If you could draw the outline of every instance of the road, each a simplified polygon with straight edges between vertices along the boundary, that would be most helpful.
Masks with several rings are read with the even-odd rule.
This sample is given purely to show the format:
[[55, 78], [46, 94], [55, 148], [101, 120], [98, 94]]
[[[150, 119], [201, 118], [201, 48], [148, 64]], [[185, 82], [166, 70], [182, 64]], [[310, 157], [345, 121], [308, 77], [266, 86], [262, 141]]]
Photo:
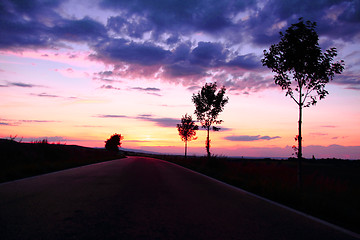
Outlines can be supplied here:
[[0, 239], [148, 239], [264, 239], [268, 240], [275, 239], [307, 239], [339, 239], [344, 240], [356, 238], [283, 208], [253, 196], [245, 192], [173, 164], [156, 159], [139, 157], [129, 157], [127, 158], [91, 165], [6, 183], [0, 185]]

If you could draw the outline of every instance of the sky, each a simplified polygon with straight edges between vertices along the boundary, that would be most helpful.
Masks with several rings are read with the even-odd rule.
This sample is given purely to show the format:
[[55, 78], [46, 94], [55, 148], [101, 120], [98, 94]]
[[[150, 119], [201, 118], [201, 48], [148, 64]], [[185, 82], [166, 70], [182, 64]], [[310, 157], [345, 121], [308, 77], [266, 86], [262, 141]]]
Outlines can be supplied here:
[[[262, 65], [263, 51], [280, 41], [279, 31], [283, 32], [300, 18], [316, 22], [320, 46], [323, 51], [335, 46], [338, 54], [334, 61], [345, 60], [345, 70], [326, 86], [329, 96], [303, 111], [303, 153], [305, 157], [360, 159], [360, 0], [329, 1], [289, 0], [197, 0], [125, 0], [121, 1], [109, 0], [1, 0], [0, 8], [0, 138], [15, 137], [25, 143], [46, 138], [49, 142], [94, 147], [104, 147], [104, 141], [115, 133], [125, 136], [121, 147], [166, 153], [183, 154], [184, 148], [175, 126], [187, 112], [196, 120], [195, 109], [191, 99], [205, 83], [216, 82], [218, 86], [225, 86], [229, 101], [218, 118], [223, 121], [220, 132], [210, 132], [212, 153], [220, 156], [291, 157], [294, 152], [292, 146], [297, 144], [294, 139], [297, 134], [298, 105], [275, 84], [272, 71]], [[206, 131], [200, 129], [197, 133], [199, 139], [189, 142], [188, 155], [205, 155]]]

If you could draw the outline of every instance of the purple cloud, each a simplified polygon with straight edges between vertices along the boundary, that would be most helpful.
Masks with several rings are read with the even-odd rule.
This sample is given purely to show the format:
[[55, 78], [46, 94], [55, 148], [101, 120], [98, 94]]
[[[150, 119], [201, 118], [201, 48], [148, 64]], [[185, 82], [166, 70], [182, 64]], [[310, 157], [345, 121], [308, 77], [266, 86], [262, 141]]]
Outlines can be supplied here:
[[[337, 40], [354, 43], [360, 32], [360, 3], [356, 0], [332, 1], [305, 1], [291, 0], [287, 1], [277, 0], [262, 1], [244, 0], [240, 1], [232, 0], [204, 0], [194, 1], [166, 0], [152, 1], [142, 0], [132, 1], [101, 0], [92, 6], [100, 11], [111, 9], [113, 13], [108, 15], [106, 23], [98, 21], [90, 16], [75, 17], [64, 14], [64, 1], [57, 0], [53, 1], [14, 1], [6, 0], [0, 2], [0, 28], [5, 37], [0, 39], [0, 49], [14, 51], [70, 47], [69, 43], [85, 43], [93, 53], [90, 57], [113, 66], [113, 70], [101, 72], [96, 75], [100, 80], [111, 82], [116, 78], [155, 77], [189, 86], [193, 86], [210, 78], [229, 86], [235, 91], [244, 91], [249, 92], [268, 88], [273, 79], [262, 79], [258, 74], [265, 71], [260, 62], [261, 53], [249, 52], [242, 52], [244, 46], [256, 46], [264, 49], [279, 41], [279, 31], [283, 31], [300, 17], [317, 22], [319, 35], [326, 38], [326, 46]], [[352, 73], [338, 77], [336, 83], [358, 91], [360, 84], [356, 60], [345, 64], [348, 69], [355, 68]], [[17, 87], [33, 87], [22, 83]], [[208, 39], [199, 41], [196, 36], [202, 36], [198, 39]]]
[[103, 85], [99, 88], [105, 89], [120, 90], [122, 89], [120, 88], [118, 88], [111, 85]]
[[143, 91], [155, 92], [162, 91], [158, 88], [148, 87], [147, 88], [137, 87], [133, 87], [135, 88], [131, 88], [131, 89]]
[[9, 81], [8, 86], [13, 86], [18, 87], [27, 88], [40, 87], [37, 85], [27, 83], [17, 82], [10, 82]]
[[123, 115], [97, 115], [93, 117], [104, 118], [125, 118], [141, 120], [151, 122], [158, 126], [163, 127], [176, 127], [176, 124], [178, 124], [180, 120], [175, 118], [157, 117], [156, 117], [151, 114], [141, 114], [135, 117]]
[[145, 114], [137, 116], [136, 119], [144, 120], [150, 122], [155, 123], [155, 125], [162, 127], [176, 127], [176, 124], [178, 124], [180, 120], [175, 118], [161, 118], [155, 117], [152, 115]]
[[98, 114], [100, 115], [96, 115], [95, 117], [102, 118], [126, 118], [129, 116], [123, 115], [110, 115], [112, 114], [108, 115], [104, 115]]
[[94, 58], [115, 63], [124, 62], [149, 66], [164, 63], [167, 57], [170, 53], [169, 51], [157, 46], [152, 43], [147, 43], [141, 44], [133, 42], [130, 42], [124, 39], [108, 39], [99, 43], [94, 47], [97, 53], [93, 56]]
[[247, 142], [251, 141], [266, 140], [271, 140], [279, 138], [282, 138], [279, 136], [272, 137], [268, 136], [264, 136], [258, 135], [254, 136], [244, 135], [239, 135], [237, 136], [228, 136], [223, 139], [225, 139], [231, 141], [243, 141]]
[[33, 94], [33, 93], [30, 95], [41, 97], [57, 98], [61, 97], [60, 96], [51, 94], [43, 93], [37, 94]]

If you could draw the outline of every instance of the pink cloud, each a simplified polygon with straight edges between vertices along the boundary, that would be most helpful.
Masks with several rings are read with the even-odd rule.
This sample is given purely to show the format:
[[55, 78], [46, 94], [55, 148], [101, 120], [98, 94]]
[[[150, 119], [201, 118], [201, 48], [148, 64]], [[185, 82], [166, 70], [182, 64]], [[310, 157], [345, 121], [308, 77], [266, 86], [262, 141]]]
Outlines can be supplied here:
[[59, 73], [66, 77], [73, 78], [87, 78], [91, 75], [85, 71], [75, 70], [72, 68], [66, 68], [64, 69], [54, 69], [54, 71]]

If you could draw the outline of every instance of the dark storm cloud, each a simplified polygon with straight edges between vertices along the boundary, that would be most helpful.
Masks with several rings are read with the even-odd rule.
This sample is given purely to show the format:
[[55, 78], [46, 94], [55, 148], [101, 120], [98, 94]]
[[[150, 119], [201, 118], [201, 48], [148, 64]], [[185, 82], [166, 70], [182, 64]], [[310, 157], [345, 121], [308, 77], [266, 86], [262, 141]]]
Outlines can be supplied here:
[[233, 141], [250, 141], [267, 140], [271, 140], [279, 138], [282, 138], [279, 136], [272, 137], [268, 136], [264, 136], [258, 135], [254, 136], [244, 135], [240, 135], [238, 136], [229, 136], [225, 137], [226, 140]]
[[[247, 1], [239, 1], [225, 0], [221, 1], [215, 0], [196, 1], [188, 0], [175, 0], [171, 1], [165, 0], [155, 1], [139, 0], [135, 1], [131, 0], [120, 1], [110, 0], [103, 0], [100, 5], [104, 8], [109, 9], [116, 9], [122, 12], [130, 21], [123, 18], [111, 19], [108, 24], [113, 30], [118, 29], [132, 29], [137, 25], [142, 28], [135, 31], [129, 31], [136, 33], [140, 36], [151, 28], [154, 35], [159, 35], [164, 32], [171, 33], [181, 32], [183, 34], [190, 34], [197, 31], [204, 31], [210, 33], [214, 33], [233, 26], [232, 18], [239, 12], [243, 11], [250, 6], [254, 6], [255, 1], [251, 0]], [[139, 20], [139, 15], [144, 17]], [[133, 23], [137, 20], [136, 24]]]
[[63, 1], [44, 1], [40, 0], [32, 1], [26, 1], [18, 0], [16, 1], [6, 0], [0, 2], [0, 29], [5, 35], [0, 38], [0, 49], [12, 49], [18, 51], [27, 48], [49, 48], [62, 46], [65, 44], [61, 41], [82, 42], [86, 42], [90, 45], [106, 37], [107, 33], [104, 26], [88, 17], [81, 19], [66, 19], [60, 16], [57, 11]]
[[[352, 39], [359, 34], [360, 26], [360, 4], [358, 0], [319, 1], [305, 0], [300, 2], [296, 0], [283, 1], [279, 0], [260, 1], [252, 0], [225, 0], [221, 1], [215, 0], [202, 0], [198, 1], [186, 0], [161, 0], [157, 1], [137, 0], [127, 0], [123, 1], [107, 0], [100, 1], [99, 7], [115, 10], [120, 14], [113, 16], [109, 16], [106, 26], [88, 17], [80, 19], [69, 19], [60, 14], [62, 1], [58, 0], [54, 1], [37, 0], [33, 1], [13, 0], [5, 0], [0, 2], [0, 27], [7, 37], [1, 37], [0, 44], [1, 48], [51, 47], [61, 45], [61, 41], [84, 41], [92, 45], [96, 42], [106, 39], [112, 40], [108, 31], [118, 34], [122, 37], [128, 37], [142, 39], [145, 33], [149, 33], [152, 40], [159, 40], [159, 36], [165, 33], [169, 35], [163, 43], [172, 44], [181, 42], [181, 37], [200, 32], [204, 32], [216, 37], [226, 37], [228, 42], [233, 44], [242, 42], [244, 38], [262, 45], [272, 43], [277, 39], [279, 30], [284, 30], [291, 23], [295, 22], [299, 17], [318, 22], [320, 34], [330, 36], [334, 38]], [[277, 28], [273, 26], [284, 21], [283, 25]]]
[[207, 67], [215, 67], [224, 65], [227, 55], [227, 51], [228, 50], [224, 49], [223, 45], [219, 43], [203, 42], [199, 42], [197, 47], [192, 50], [190, 57], [190, 63], [193, 64], [202, 66]]
[[227, 65], [232, 66], [234, 66], [249, 70], [250, 70], [262, 67], [261, 66], [261, 58], [258, 57], [254, 54], [248, 54], [244, 55], [240, 55], [229, 61]]
[[[294, 0], [289, 0], [285, 1], [279, 0], [269, 0], [271, 1], [266, 1], [264, 7], [259, 11], [253, 15], [244, 23], [244, 27], [253, 38], [253, 42], [262, 46], [277, 42], [279, 37], [278, 31], [285, 31], [290, 24], [297, 22], [298, 18], [303, 17], [305, 20], [316, 21], [318, 26], [317, 30], [320, 35], [324, 35], [336, 39], [342, 39], [348, 41], [352, 40], [359, 35], [360, 27], [360, 2], [357, 0], [330, 0], [320, 1], [306, 0], [302, 1]], [[287, 24], [279, 27], [280, 28], [274, 28], [274, 24], [283, 22], [282, 21], [288, 22]]]
[[58, 38], [69, 41], [76, 42], [86, 42], [90, 44], [95, 43], [107, 37], [107, 33], [105, 27], [101, 24], [95, 21], [88, 17], [78, 20], [74, 20], [62, 19], [56, 23], [56, 27], [55, 25], [51, 30], [52, 34]]
[[115, 17], [111, 17], [108, 19], [107, 26], [108, 29], [113, 31], [116, 33], [135, 38], [142, 38], [146, 32], [150, 32], [153, 28], [149, 22], [144, 18], [140, 18], [138, 17], [135, 19], [131, 19], [125, 18], [121, 16], [117, 16]]
[[123, 62], [143, 65], [148, 66], [165, 63], [165, 59], [170, 55], [170, 51], [164, 49], [151, 43], [143, 43], [141, 44], [133, 42], [128, 41], [124, 39], [110, 39], [96, 45], [95, 49], [97, 54], [92, 57], [105, 61], [114, 62]]
[[[299, 17], [316, 22], [319, 35], [327, 37], [326, 47], [335, 40], [342, 40], [353, 43], [360, 34], [360, 0], [326, 0], [322, 1], [274, 0], [263, 1], [257, 0], [160, 0], [156, 1], [140, 0], [99, 0], [99, 7], [116, 13], [109, 15], [105, 24], [97, 21], [89, 16], [85, 16], [78, 19], [66, 16], [62, 8], [63, 0], [36, 0], [32, 1], [18, 0], [2, 0], [0, 4], [0, 50], [22, 51], [26, 49], [53, 48], [67, 47], [68, 42], [86, 44], [93, 51], [92, 58], [114, 66], [114, 71], [106, 71], [98, 74], [99, 79], [106, 81], [114, 81], [110, 77], [118, 78], [122, 77], [131, 78], [128, 74], [133, 74], [133, 78], [144, 77], [151, 78], [155, 76], [192, 87], [207, 78], [212, 78], [217, 81], [224, 82], [234, 90], [239, 89], [249, 91], [268, 87], [270, 80], [254, 76], [264, 70], [260, 62], [261, 57], [253, 53], [236, 52], [243, 45], [257, 46], [264, 49], [280, 40], [279, 31], [284, 31], [293, 23], [297, 22]], [[352, 89], [359, 89], [360, 83], [355, 79], [343, 79], [338, 82]], [[197, 41], [195, 36], [200, 36], [207, 40]], [[244, 71], [251, 72], [244, 76]], [[120, 66], [127, 66], [123, 70]]]

